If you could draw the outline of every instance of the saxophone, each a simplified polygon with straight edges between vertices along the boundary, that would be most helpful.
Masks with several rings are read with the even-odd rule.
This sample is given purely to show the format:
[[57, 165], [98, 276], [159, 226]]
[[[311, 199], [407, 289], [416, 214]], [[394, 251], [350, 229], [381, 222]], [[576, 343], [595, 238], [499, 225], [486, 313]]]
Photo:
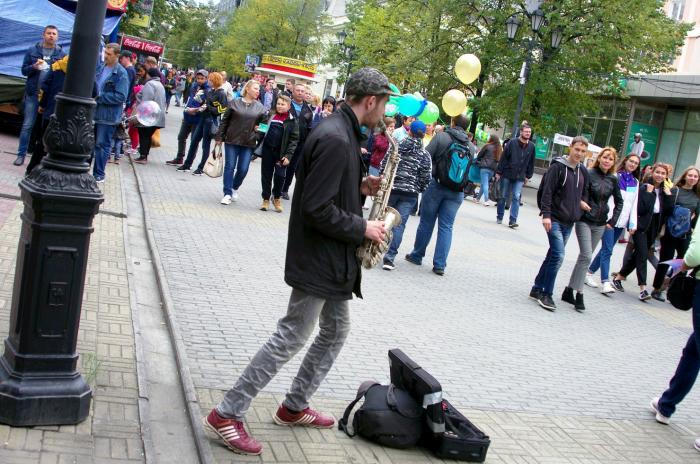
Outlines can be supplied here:
[[369, 239], [365, 239], [362, 245], [357, 251], [357, 255], [363, 267], [369, 269], [377, 265], [384, 254], [388, 249], [393, 236], [392, 229], [401, 224], [402, 220], [399, 212], [395, 209], [388, 206], [388, 202], [396, 174], [398, 165], [401, 159], [398, 152], [398, 146], [391, 136], [388, 136], [390, 149], [386, 156], [388, 157], [386, 161], [383, 173], [383, 178], [378, 191], [374, 198], [368, 218], [369, 221], [384, 221], [386, 234], [385, 239], [381, 244]]

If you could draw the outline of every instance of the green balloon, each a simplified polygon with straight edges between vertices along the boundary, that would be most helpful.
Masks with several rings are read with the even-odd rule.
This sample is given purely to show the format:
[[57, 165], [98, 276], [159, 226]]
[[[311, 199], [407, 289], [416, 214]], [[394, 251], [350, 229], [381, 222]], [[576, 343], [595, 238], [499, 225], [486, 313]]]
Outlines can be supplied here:
[[437, 121], [439, 117], [439, 109], [437, 105], [432, 102], [428, 102], [423, 112], [419, 115], [418, 119], [426, 124], [431, 124]]

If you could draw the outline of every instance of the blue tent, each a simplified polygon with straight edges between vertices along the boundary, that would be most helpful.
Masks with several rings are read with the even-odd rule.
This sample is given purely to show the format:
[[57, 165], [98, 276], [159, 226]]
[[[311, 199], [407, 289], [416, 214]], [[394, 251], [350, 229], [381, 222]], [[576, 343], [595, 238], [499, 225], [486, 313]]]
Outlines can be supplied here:
[[[44, 27], [49, 24], [57, 26], [59, 33], [59, 43], [68, 53], [75, 15], [48, 0], [2, 0], [2, 7], [0, 11], [0, 75], [22, 77], [21, 68], [24, 56], [29, 47], [40, 41]], [[121, 16], [107, 15], [103, 29], [103, 35], [108, 36], [118, 26]]]

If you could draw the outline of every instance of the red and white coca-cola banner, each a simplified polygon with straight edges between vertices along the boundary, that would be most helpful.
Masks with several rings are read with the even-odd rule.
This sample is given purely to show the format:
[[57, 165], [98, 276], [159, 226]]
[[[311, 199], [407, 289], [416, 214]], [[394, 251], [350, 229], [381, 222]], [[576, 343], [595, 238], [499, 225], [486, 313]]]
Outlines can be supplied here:
[[163, 44], [161, 44], [134, 37], [128, 36], [124, 36], [121, 44], [123, 48], [126, 48], [134, 51], [141, 52], [146, 54], [158, 56], [162, 55], [164, 48]]

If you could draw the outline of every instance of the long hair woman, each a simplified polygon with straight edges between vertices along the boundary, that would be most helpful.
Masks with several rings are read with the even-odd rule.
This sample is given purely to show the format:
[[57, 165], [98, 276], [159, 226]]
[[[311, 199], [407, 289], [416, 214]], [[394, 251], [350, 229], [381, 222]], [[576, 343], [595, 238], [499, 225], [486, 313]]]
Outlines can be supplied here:
[[637, 228], [637, 200], [639, 188], [639, 180], [641, 158], [636, 154], [630, 153], [620, 162], [617, 168], [617, 178], [623, 200], [623, 206], [618, 221], [612, 229], [606, 228], [603, 235], [601, 249], [595, 257], [589, 267], [585, 282], [588, 286], [596, 288], [599, 286], [592, 276], [600, 269], [601, 282], [602, 286], [601, 293], [606, 294], [614, 293], [615, 289], [610, 281], [609, 272], [610, 260], [616, 243], [625, 230], [629, 231], [630, 235], [634, 234]]
[[502, 153], [502, 147], [500, 139], [497, 135], [492, 134], [477, 156], [475, 163], [480, 169], [480, 178], [481, 182], [479, 195], [474, 200], [480, 202], [485, 206], [489, 206], [489, 183], [491, 179], [495, 174], [496, 169]]
[[631, 254], [625, 256], [622, 267], [613, 279], [612, 284], [616, 291], [624, 291], [622, 283], [631, 272], [636, 269], [637, 279], [640, 291], [639, 300], [646, 301], [652, 298], [646, 289], [647, 267], [647, 260], [649, 256], [649, 252], [661, 227], [663, 206], [667, 202], [666, 198], [670, 194], [670, 190], [663, 185], [668, 173], [666, 165], [662, 163], [656, 163], [651, 170], [651, 174], [647, 176], [639, 187], [636, 214], [636, 230], [631, 236], [633, 250]]
[[[580, 252], [569, 282], [562, 295], [562, 300], [572, 304], [577, 311], [585, 311], [585, 305], [583, 299], [583, 289], [586, 273], [592, 257], [592, 252], [600, 241], [606, 228], [612, 229], [618, 221], [623, 205], [623, 200], [621, 195], [617, 177], [615, 174], [617, 153], [613, 147], [605, 147], [597, 157], [593, 167], [588, 170], [587, 194], [588, 202], [581, 202], [581, 209], [585, 212], [581, 218], [575, 225], [576, 234], [579, 245]], [[611, 218], [609, 214], [609, 200], [612, 196], [614, 200], [614, 207]], [[577, 293], [574, 299], [574, 289]]]
[[238, 190], [242, 184], [247, 174], [253, 151], [257, 142], [256, 128], [265, 118], [265, 108], [258, 99], [260, 91], [260, 84], [256, 81], [251, 79], [246, 83], [241, 92], [241, 97], [233, 100], [224, 114], [216, 139], [217, 144], [224, 142], [225, 164], [223, 178], [223, 197], [220, 204], [228, 205], [233, 201], [238, 201]]
[[140, 155], [134, 162], [142, 164], [146, 164], [151, 146], [151, 139], [154, 133], [157, 129], [165, 127], [165, 90], [160, 80], [160, 72], [155, 68], [150, 68], [148, 72], [149, 79], [144, 85], [137, 97], [139, 104], [149, 101], [154, 101], [160, 108], [160, 113], [157, 121], [151, 126], [145, 126], [142, 124], [137, 124], [140, 143], [139, 150]]
[[[675, 258], [682, 259], [690, 243], [693, 228], [700, 213], [700, 171], [692, 165], [684, 171], [671, 189], [667, 199], [667, 204], [664, 210], [664, 222], [666, 226], [665, 232], [660, 239], [659, 263], [657, 267], [653, 283], [653, 290], [650, 296], [659, 301], [665, 301], [665, 297], [662, 291], [662, 287], [669, 267], [661, 262]], [[676, 215], [676, 211], [680, 208], [688, 209], [690, 213], [689, 231], [679, 235], [671, 231], [670, 222]]]

